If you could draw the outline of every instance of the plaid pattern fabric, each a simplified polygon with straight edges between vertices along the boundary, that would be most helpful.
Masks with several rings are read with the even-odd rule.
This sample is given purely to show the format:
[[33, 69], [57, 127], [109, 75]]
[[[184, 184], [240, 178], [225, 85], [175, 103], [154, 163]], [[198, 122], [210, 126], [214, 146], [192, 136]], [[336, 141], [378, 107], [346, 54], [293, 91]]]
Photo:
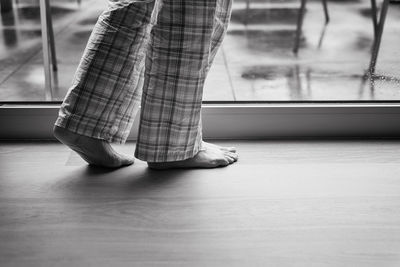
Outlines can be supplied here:
[[128, 135], [141, 100], [141, 112], [138, 139], [135, 154], [139, 159], [151, 162], [163, 162], [181, 160], [194, 156], [198, 151], [202, 142], [201, 129], [201, 106], [203, 85], [210, 66], [226, 32], [226, 28], [230, 18], [231, 0], [110, 0], [109, 8], [100, 16], [91, 35], [75, 76], [74, 81], [61, 107], [56, 124], [76, 133], [110, 142], [124, 142]]

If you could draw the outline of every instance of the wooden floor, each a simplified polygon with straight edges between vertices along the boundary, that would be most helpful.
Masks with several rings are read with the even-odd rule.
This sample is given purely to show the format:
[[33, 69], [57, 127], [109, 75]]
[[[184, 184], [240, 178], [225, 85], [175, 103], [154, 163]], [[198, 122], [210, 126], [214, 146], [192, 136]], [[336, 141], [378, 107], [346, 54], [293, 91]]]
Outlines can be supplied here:
[[[400, 141], [234, 141], [220, 144], [237, 144], [241, 157], [239, 162], [227, 168], [202, 170], [151, 171], [140, 160], [133, 166], [113, 171], [89, 167], [66, 148], [56, 143], [0, 143], [0, 266], [249, 266], [400, 266]], [[135, 145], [131, 143], [119, 150], [132, 153]]]

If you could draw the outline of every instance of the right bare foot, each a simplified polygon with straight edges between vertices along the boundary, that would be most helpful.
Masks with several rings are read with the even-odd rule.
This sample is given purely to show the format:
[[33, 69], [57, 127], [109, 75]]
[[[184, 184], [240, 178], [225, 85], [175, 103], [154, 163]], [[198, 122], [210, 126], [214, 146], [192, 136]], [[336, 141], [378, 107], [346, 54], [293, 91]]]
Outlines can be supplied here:
[[92, 138], [74, 133], [63, 128], [55, 126], [53, 132], [55, 137], [60, 141], [79, 154], [84, 160], [90, 164], [95, 165], [112, 168], [116, 168], [133, 164], [134, 162], [134, 157], [132, 156], [124, 155], [117, 152], [113, 149], [109, 143], [103, 140]]
[[238, 157], [237, 153], [231, 151], [227, 149], [213, 144], [208, 143], [202, 146], [204, 147], [193, 157], [185, 160], [180, 161], [166, 162], [148, 162], [148, 166], [153, 169], [157, 169], [160, 170], [164, 169], [181, 168], [211, 168], [222, 167], [227, 166], [237, 161]]

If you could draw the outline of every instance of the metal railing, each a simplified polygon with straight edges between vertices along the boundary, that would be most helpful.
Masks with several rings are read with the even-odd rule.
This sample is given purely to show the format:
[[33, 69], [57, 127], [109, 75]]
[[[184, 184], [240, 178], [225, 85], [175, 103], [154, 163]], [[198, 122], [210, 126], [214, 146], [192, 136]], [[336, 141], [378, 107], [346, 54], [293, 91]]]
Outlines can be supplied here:
[[49, 0], [40, 0], [40, 8], [41, 26], [42, 36], [43, 58], [44, 66], [45, 86], [45, 90], [46, 100], [52, 100], [54, 95], [52, 83], [52, 72], [57, 70], [57, 62], [55, 45], [53, 25], [51, 15], [51, 9], [50, 5]]
[[[378, 13], [376, 0], [371, 0], [372, 21], [374, 33], [374, 40], [372, 48], [371, 57], [368, 69], [366, 75], [370, 77], [375, 75], [376, 65], [377, 62], [385, 24], [388, 10], [391, 0], [383, 0], [379, 17], [378, 18]], [[302, 29], [303, 21], [306, 8], [307, 0], [301, 0], [301, 3], [299, 12], [293, 52], [297, 54], [299, 49]], [[328, 9], [327, 0], [322, 0], [323, 7], [325, 16], [325, 24], [329, 23], [330, 19]]]

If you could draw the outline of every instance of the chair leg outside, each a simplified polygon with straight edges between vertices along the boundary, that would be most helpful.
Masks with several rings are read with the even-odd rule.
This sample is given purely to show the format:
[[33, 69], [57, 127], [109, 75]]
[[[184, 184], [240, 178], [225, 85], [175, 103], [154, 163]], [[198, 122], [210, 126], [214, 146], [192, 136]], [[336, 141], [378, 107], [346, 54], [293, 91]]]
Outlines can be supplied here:
[[329, 23], [330, 19], [329, 13], [328, 9], [327, 0], [322, 0], [323, 7], [325, 16], [325, 22], [328, 23]]
[[300, 42], [302, 30], [302, 27], [304, 18], [304, 14], [307, 0], [301, 0], [301, 4], [299, 12], [297, 26], [295, 38], [295, 42], [293, 50], [294, 53], [297, 54], [299, 49]]
[[[296, 33], [295, 37], [295, 41], [293, 50], [294, 54], [298, 55], [297, 54], [299, 49], [301, 36], [302, 31], [302, 27], [304, 19], [305, 10], [306, 6], [306, 1], [308, 0], [301, 0], [301, 4], [299, 13], [298, 18]], [[322, 0], [323, 8], [324, 9], [325, 21], [326, 24], [329, 23], [330, 19], [330, 15], [329, 14], [327, 0]]]
[[247, 25], [248, 25], [249, 16], [250, 8], [250, 0], [246, 0], [246, 8], [245, 19], [244, 24]]
[[57, 59], [56, 55], [55, 42], [53, 26], [51, 14], [51, 8], [49, 2], [49, 0], [46, 0], [47, 23], [49, 38], [50, 48], [50, 52], [53, 70], [53, 71], [57, 71], [58, 67], [57, 66]]
[[44, 70], [45, 82], [45, 92], [46, 100], [50, 101], [53, 97], [52, 89], [51, 76], [52, 78], [51, 69], [51, 54], [50, 56], [51, 50], [49, 44], [49, 36], [48, 17], [47, 19], [48, 13], [47, 8], [48, 0], [40, 0], [40, 8], [41, 24], [43, 55]]
[[377, 37], [378, 20], [377, 17], [377, 7], [376, 0], [371, 0], [371, 15], [373, 24], [374, 34], [375, 40]]
[[377, 35], [374, 41], [371, 58], [369, 68], [369, 75], [372, 76], [375, 74], [375, 70], [378, 57], [384, 28], [385, 23], [388, 9], [390, 0], [384, 0], [383, 5], [382, 3], [382, 8], [377, 27]]

